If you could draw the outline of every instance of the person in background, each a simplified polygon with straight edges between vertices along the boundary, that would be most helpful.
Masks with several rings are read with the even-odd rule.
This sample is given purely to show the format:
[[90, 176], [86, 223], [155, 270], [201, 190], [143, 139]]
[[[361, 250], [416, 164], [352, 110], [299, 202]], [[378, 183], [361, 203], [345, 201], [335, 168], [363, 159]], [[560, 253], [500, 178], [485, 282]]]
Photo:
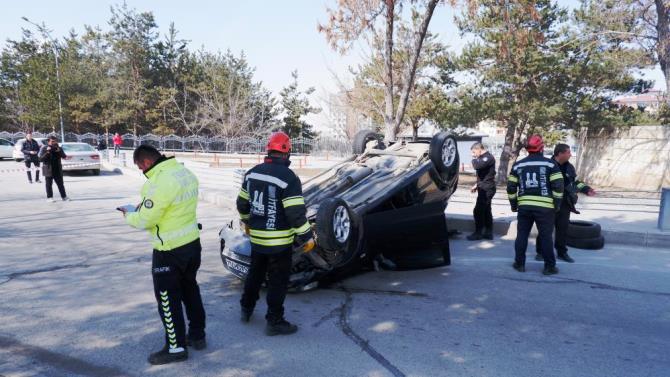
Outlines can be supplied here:
[[42, 146], [38, 154], [39, 161], [42, 162], [42, 168], [45, 179], [47, 198], [47, 202], [54, 202], [52, 186], [54, 181], [55, 181], [61, 197], [63, 201], [67, 201], [71, 200], [67, 197], [64, 185], [62, 164], [61, 160], [67, 157], [63, 149], [59, 146], [57, 137], [53, 136], [49, 136], [47, 140], [47, 145]]
[[122, 138], [118, 132], [113, 136], [114, 154], [114, 156], [117, 157], [119, 156], [121, 146], [123, 141]]
[[495, 177], [495, 158], [487, 151], [482, 143], [477, 142], [473, 144], [471, 148], [472, 159], [472, 166], [476, 170], [477, 180], [476, 184], [470, 189], [472, 193], [477, 193], [477, 198], [473, 213], [475, 224], [475, 231], [466, 238], [469, 240], [493, 239], [493, 220], [491, 207], [493, 198], [496, 192]]
[[22, 152], [24, 156], [24, 160], [27, 171], [26, 170], [29, 183], [33, 183], [31, 172], [31, 163], [35, 168], [35, 183], [41, 183], [39, 175], [40, 162], [39, 161], [38, 154], [40, 150], [40, 146], [38, 142], [32, 138], [32, 133], [28, 132], [26, 135], [26, 139], [22, 147]]
[[[552, 160], [557, 163], [562, 173], [564, 185], [563, 198], [561, 202], [560, 210], [555, 214], [555, 222], [554, 245], [557, 254], [557, 258], [569, 263], [574, 263], [574, 259], [568, 254], [567, 241], [566, 241], [571, 212], [579, 214], [575, 207], [578, 197], [578, 192], [591, 196], [596, 195], [596, 191], [583, 182], [577, 179], [576, 169], [569, 161], [572, 155], [570, 147], [566, 144], [557, 144], [554, 149]], [[535, 259], [539, 261], [543, 260], [542, 255], [537, 251]]]

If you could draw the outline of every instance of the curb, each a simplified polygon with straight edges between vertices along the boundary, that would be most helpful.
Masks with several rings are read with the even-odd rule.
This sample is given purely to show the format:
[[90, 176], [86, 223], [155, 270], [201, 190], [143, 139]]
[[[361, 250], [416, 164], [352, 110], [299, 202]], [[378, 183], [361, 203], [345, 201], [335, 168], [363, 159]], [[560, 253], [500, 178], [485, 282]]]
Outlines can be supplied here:
[[[634, 232], [611, 229], [603, 229], [602, 234], [605, 239], [606, 244], [631, 245], [646, 247], [670, 249], [670, 233], [642, 232]], [[506, 240], [514, 240], [516, 237], [516, 219], [512, 218], [494, 220], [493, 233]], [[474, 232], [474, 220], [471, 215], [455, 214], [447, 214], [447, 222], [448, 228], [464, 232]], [[537, 235], [537, 230], [534, 225], [528, 238], [535, 238]]]

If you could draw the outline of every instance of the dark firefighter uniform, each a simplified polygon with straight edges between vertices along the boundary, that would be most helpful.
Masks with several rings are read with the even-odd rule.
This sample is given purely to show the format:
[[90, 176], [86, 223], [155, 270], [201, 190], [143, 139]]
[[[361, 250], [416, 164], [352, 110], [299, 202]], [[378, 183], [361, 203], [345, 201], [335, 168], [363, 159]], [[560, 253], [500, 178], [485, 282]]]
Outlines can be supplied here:
[[311, 227], [306, 217], [306, 211], [300, 179], [288, 168], [290, 161], [285, 158], [267, 156], [264, 161], [247, 172], [237, 199], [237, 208], [241, 218], [248, 228], [252, 248], [251, 265], [245, 283], [244, 292], [240, 301], [243, 313], [251, 314], [259, 297], [259, 291], [267, 273], [268, 281], [267, 302], [268, 310], [266, 316], [269, 325], [284, 321], [284, 302], [289, 281], [292, 259], [292, 251], [295, 240], [299, 245], [312, 239]]
[[477, 178], [477, 200], [473, 212], [475, 223], [475, 233], [483, 234], [483, 238], [492, 239], [493, 220], [491, 211], [492, 199], [496, 192], [495, 177], [495, 158], [487, 151], [477, 158], [472, 160], [472, 167], [476, 170]]
[[560, 208], [563, 195], [564, 186], [562, 174], [556, 162], [544, 157], [541, 153], [532, 153], [527, 157], [515, 163], [512, 168], [508, 178], [507, 191], [512, 210], [518, 212], [517, 237], [515, 243], [515, 268], [525, 266], [525, 256], [529, 235], [534, 222], [538, 230], [538, 250], [544, 258], [545, 266], [545, 271], [555, 268], [556, 260], [553, 253], [552, 242], [552, 235], [554, 226], [555, 212]]
[[558, 256], [563, 256], [567, 255], [567, 248], [566, 241], [571, 212], [579, 214], [575, 206], [578, 198], [577, 193], [580, 192], [586, 194], [592, 189], [583, 182], [578, 180], [575, 168], [569, 161], [560, 164], [554, 160], [559, 167], [563, 177], [564, 186], [563, 199], [560, 206], [560, 210], [556, 213], [555, 220], [555, 235], [554, 246]]
[[200, 231], [196, 216], [199, 183], [194, 174], [172, 158], [161, 157], [144, 173], [148, 179], [141, 190], [142, 201], [136, 212], [126, 213], [126, 222], [135, 228], [146, 229], [152, 238], [153, 253], [152, 270], [155, 296], [158, 304], [158, 311], [164, 326], [167, 351], [171, 354], [186, 352], [186, 332], [182, 306], [183, 302], [189, 322], [188, 338], [192, 341], [200, 341], [205, 339], [205, 312], [196, 278], [201, 261]]

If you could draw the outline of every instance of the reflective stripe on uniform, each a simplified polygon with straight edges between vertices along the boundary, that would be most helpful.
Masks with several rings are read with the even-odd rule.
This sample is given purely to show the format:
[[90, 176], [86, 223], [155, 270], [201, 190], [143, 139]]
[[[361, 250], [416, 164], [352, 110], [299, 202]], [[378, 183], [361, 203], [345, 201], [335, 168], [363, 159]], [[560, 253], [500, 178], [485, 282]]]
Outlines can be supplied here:
[[551, 203], [553, 204], [553, 199], [551, 198], [540, 196], [528, 195], [524, 195], [519, 197], [519, 201], [530, 200], [538, 201], [542, 202]]
[[551, 204], [532, 200], [528, 200], [524, 201], [520, 199], [518, 205], [521, 206], [533, 206], [553, 209], [554, 207], [553, 203]]
[[269, 175], [257, 173], [251, 173], [247, 175], [247, 179], [253, 179], [266, 182], [271, 183], [283, 189], [285, 189], [288, 185], [289, 184], [280, 179], [276, 177]]
[[269, 239], [263, 238], [258, 238], [250, 235], [250, 240], [252, 244], [264, 246], [274, 246], [291, 245], [294, 240], [294, 236], [279, 238], [273, 238]]
[[508, 181], [518, 183], [518, 181], [517, 177], [513, 176], [514, 175], [509, 175], [508, 177]]
[[155, 241], [159, 241], [166, 242], [183, 237], [191, 233], [199, 230], [196, 222], [180, 229], [167, 232], [161, 232], [153, 237]]
[[577, 188], [580, 189], [584, 188], [586, 185], [584, 183], [580, 182], [577, 184]]
[[242, 188], [240, 191], [238, 196], [243, 199], [248, 201], [249, 200], [249, 196], [248, 192], [244, 189]]
[[561, 198], [563, 197], [563, 193], [554, 191], [552, 191], [552, 194], [554, 198]]
[[546, 161], [530, 161], [528, 162], [520, 163], [514, 166], [513, 169], [517, 169], [521, 167], [530, 166], [545, 166], [550, 168], [554, 166], [554, 163]]
[[508, 198], [511, 199], [515, 199], [517, 198], [517, 194], [516, 193], [514, 194], [508, 194]]
[[311, 230], [311, 228], [309, 223], [307, 220], [307, 222], [298, 228], [296, 228], [294, 229], [295, 233], [301, 235], [306, 233]]
[[279, 238], [293, 236], [294, 232], [294, 229], [282, 230], [262, 230], [250, 229], [250, 235], [252, 236], [266, 238]]
[[246, 220], [250, 218], [250, 214], [240, 214], [240, 218], [243, 220]]
[[562, 179], [563, 177], [562, 173], [559, 172], [551, 174], [549, 180], [552, 181], [559, 179]]
[[300, 205], [304, 205], [305, 204], [304, 199], [302, 196], [292, 196], [294, 197], [289, 197], [282, 200], [282, 201], [284, 208], [292, 206]]

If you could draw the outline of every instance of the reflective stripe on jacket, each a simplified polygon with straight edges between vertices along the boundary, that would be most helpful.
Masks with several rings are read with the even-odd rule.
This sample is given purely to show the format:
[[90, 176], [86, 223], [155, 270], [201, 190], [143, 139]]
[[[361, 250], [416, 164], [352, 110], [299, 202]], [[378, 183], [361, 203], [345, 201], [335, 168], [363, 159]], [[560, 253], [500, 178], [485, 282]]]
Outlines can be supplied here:
[[198, 239], [200, 235], [196, 215], [199, 183], [194, 174], [180, 164], [173, 158], [162, 157], [145, 174], [148, 179], [142, 188], [142, 202], [139, 207], [138, 211], [126, 214], [126, 222], [135, 228], [146, 229], [152, 237], [152, 245], [155, 250], [168, 251]]

